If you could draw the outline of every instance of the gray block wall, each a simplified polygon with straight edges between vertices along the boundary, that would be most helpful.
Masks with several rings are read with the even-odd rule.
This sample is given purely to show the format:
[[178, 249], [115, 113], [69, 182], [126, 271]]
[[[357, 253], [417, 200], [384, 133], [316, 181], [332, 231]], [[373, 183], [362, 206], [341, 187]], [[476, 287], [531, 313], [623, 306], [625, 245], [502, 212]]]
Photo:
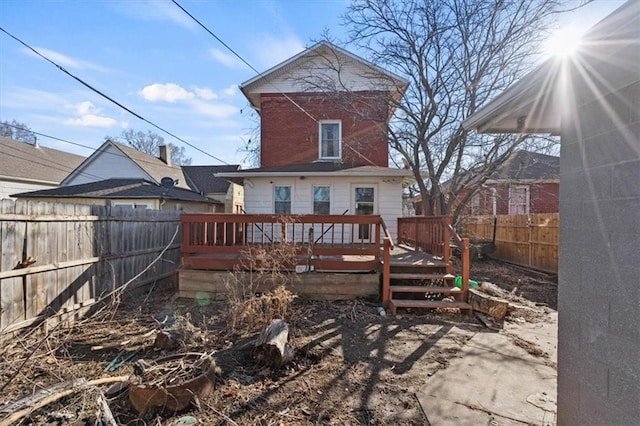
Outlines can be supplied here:
[[638, 43], [640, 29], [639, 24], [634, 36], [637, 41], [621, 52], [617, 62], [596, 64], [589, 78], [598, 78], [598, 83], [584, 81], [585, 73], [574, 75], [575, 101], [563, 123], [561, 149], [560, 255], [558, 309], [559, 313], [558, 360], [558, 425], [640, 425], [640, 59]]

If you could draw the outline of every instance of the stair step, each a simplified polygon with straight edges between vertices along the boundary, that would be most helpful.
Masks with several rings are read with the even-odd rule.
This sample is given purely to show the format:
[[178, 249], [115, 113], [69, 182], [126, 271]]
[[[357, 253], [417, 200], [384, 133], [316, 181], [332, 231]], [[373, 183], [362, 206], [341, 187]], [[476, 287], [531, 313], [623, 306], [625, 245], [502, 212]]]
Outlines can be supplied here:
[[409, 280], [435, 280], [439, 279], [450, 280], [454, 280], [455, 276], [451, 274], [432, 274], [410, 273], [396, 273], [394, 272], [389, 274], [390, 279]]
[[426, 300], [405, 300], [391, 299], [389, 305], [391, 314], [396, 315], [396, 308], [424, 308], [428, 309], [443, 308], [455, 308], [463, 310], [470, 310], [472, 309], [471, 305], [465, 302], [430, 301]]
[[[443, 268], [447, 266], [447, 263], [441, 261], [437, 261], [428, 263], [411, 263], [400, 261], [390, 261], [390, 267], [407, 268], [419, 268], [424, 269]], [[385, 262], [381, 261], [382, 265]]]
[[438, 293], [447, 294], [454, 293], [458, 293], [462, 290], [457, 287], [431, 286], [399, 286], [391, 285], [390, 288], [392, 295], [395, 291], [395, 293]]

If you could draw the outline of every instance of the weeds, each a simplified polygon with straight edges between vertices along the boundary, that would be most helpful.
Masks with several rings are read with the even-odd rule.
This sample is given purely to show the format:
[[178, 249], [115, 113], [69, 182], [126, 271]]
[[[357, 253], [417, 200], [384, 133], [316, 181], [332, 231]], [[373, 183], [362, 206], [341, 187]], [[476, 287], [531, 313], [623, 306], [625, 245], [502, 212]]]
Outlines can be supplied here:
[[292, 271], [298, 262], [298, 247], [294, 241], [289, 241], [287, 237], [287, 229], [292, 223], [285, 221], [280, 223], [279, 242], [273, 234], [269, 237], [271, 244], [257, 247], [248, 247], [242, 254], [244, 260], [239, 267], [235, 268], [233, 275], [226, 285], [228, 297], [230, 326], [233, 331], [242, 332], [254, 332], [273, 319], [279, 318], [285, 320], [292, 315], [292, 303], [296, 297], [287, 287], [294, 275]]

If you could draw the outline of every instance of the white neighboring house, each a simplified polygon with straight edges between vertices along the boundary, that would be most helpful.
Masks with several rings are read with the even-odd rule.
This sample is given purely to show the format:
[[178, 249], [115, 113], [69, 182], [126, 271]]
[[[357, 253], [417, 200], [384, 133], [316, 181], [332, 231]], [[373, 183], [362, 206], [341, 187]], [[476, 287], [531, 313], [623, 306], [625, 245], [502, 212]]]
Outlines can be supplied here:
[[176, 187], [190, 189], [180, 166], [172, 166], [167, 147], [160, 147], [160, 157], [158, 158], [117, 142], [107, 140], [77, 167], [60, 183], [64, 186], [69, 186], [90, 183], [102, 180], [118, 178], [136, 178], [143, 179], [160, 184], [163, 177], [173, 178]]
[[14, 140], [0, 136], [0, 199], [9, 198], [11, 194], [22, 192], [54, 188], [58, 187], [65, 177], [79, 165], [86, 158], [79, 155]]

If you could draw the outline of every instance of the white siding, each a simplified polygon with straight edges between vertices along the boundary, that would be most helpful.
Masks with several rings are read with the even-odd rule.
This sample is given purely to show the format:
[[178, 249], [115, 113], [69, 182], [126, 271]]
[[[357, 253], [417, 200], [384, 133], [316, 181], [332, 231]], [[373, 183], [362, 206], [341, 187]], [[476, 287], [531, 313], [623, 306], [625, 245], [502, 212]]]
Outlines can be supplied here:
[[[368, 68], [358, 64], [349, 58], [342, 58], [340, 63], [336, 62], [335, 58], [330, 58], [334, 63], [330, 65], [329, 58], [316, 56], [295, 67], [283, 73], [277, 73], [266, 81], [251, 88], [250, 93], [270, 93], [319, 92], [326, 91], [331, 82], [339, 82], [347, 87], [336, 86], [337, 90], [361, 91], [378, 90], [394, 90], [391, 80], [382, 78], [379, 72], [375, 72]], [[339, 68], [339, 74], [335, 70]]]
[[10, 180], [0, 180], [0, 199], [11, 198], [10, 195], [24, 192], [28, 192], [55, 188], [59, 185], [34, 184], [36, 183], [19, 182]]
[[78, 169], [78, 173], [65, 183], [67, 185], [75, 185], [93, 182], [113, 178], [141, 178], [154, 180], [131, 160], [115, 147], [110, 145], [102, 152], [93, 158], [90, 162], [86, 163]]
[[355, 184], [364, 186], [373, 185], [377, 187], [375, 197], [377, 213], [381, 215], [393, 237], [397, 241], [397, 218], [402, 216], [402, 188], [400, 178], [351, 177], [334, 177], [330, 178], [308, 177], [304, 179], [296, 178], [251, 178], [245, 179], [245, 209], [248, 214], [270, 214], [274, 212], [273, 197], [273, 185], [281, 186], [288, 185], [292, 186], [293, 197], [292, 204], [292, 214], [311, 214], [313, 210], [312, 189], [313, 185], [327, 185], [331, 187], [331, 214], [341, 215], [345, 210], [349, 210], [346, 214], [354, 214], [352, 189]]

